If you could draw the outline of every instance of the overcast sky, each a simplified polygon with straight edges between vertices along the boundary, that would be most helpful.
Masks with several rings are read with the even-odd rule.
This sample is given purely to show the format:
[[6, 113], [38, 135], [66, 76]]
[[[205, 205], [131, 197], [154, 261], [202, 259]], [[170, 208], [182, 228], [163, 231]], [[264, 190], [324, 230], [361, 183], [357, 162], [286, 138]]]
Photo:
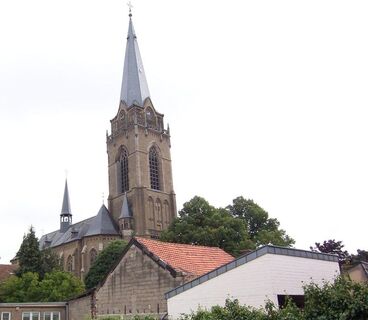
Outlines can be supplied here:
[[[315, 242], [333, 238], [343, 241], [349, 251], [368, 248], [366, 241], [368, 205], [367, 196], [368, 172], [367, 124], [368, 88], [368, 1], [311, 0], [267, 1], [204, 1], [134, 0], [133, 19], [154, 107], [163, 114], [171, 129], [174, 184], [178, 209], [195, 195], [202, 196], [215, 206], [226, 206], [236, 197], [242, 195], [255, 201], [281, 222], [281, 226], [295, 239], [297, 248], [307, 248]], [[124, 0], [99, 1], [95, 0], [1, 0], [0, 5], [0, 131], [1, 147], [0, 178], [0, 263], [7, 263], [17, 252], [23, 235], [32, 223], [38, 236], [58, 229], [65, 175], [67, 168], [73, 218], [75, 222], [96, 214], [108, 192], [107, 178], [106, 131], [118, 108], [128, 22], [128, 9]]]

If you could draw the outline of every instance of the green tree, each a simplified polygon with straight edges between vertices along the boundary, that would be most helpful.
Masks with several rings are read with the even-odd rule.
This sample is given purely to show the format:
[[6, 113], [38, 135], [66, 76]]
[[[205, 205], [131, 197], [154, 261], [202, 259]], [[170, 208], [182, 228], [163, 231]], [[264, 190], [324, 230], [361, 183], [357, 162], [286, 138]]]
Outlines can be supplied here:
[[242, 219], [246, 223], [250, 239], [254, 242], [256, 246], [270, 244], [282, 246], [291, 246], [296, 242], [286, 234], [285, 230], [279, 228], [281, 223], [275, 218], [270, 218], [267, 212], [252, 200], [244, 198], [241, 196], [233, 200], [233, 203], [226, 208], [234, 217]]
[[85, 284], [87, 289], [95, 287], [108, 273], [111, 269], [117, 262], [121, 255], [123, 250], [126, 246], [127, 242], [120, 240], [113, 241], [98, 255], [96, 260], [91, 267], [85, 278]]
[[341, 265], [346, 264], [350, 262], [351, 258], [350, 254], [345, 250], [343, 250], [344, 246], [341, 241], [337, 241], [334, 239], [330, 240], [328, 240], [323, 242], [322, 244], [318, 242], [315, 243], [315, 247], [310, 246], [312, 247], [309, 248], [313, 251], [324, 253], [333, 254], [338, 255], [339, 259], [339, 264]]
[[84, 292], [84, 286], [81, 281], [70, 273], [59, 271], [55, 271], [46, 274], [43, 280], [41, 280], [38, 273], [27, 272], [22, 274], [21, 276], [12, 276], [0, 285], [0, 302], [39, 302], [41, 301], [46, 302], [64, 301]]
[[53, 301], [51, 302], [60, 301], [64, 301], [72, 298], [84, 292], [85, 287], [81, 280], [68, 272], [58, 271], [54, 271], [50, 273], [46, 273], [44, 279], [40, 283], [41, 298], [40, 301]]
[[33, 272], [38, 273], [41, 268], [41, 254], [39, 248], [39, 242], [35, 234], [33, 227], [31, 226], [28, 233], [23, 237], [23, 241], [17, 254], [17, 256], [19, 263], [19, 267], [17, 271], [17, 275], [21, 275], [28, 272]]
[[62, 271], [61, 265], [60, 264], [60, 260], [56, 253], [50, 248], [48, 248], [41, 251], [40, 272], [39, 270], [40, 276], [42, 279], [44, 277], [46, 273], [49, 273], [53, 271]]
[[254, 244], [250, 241], [245, 222], [240, 219], [232, 217], [225, 209], [218, 209], [212, 206], [203, 198], [197, 196], [185, 203], [182, 210], [179, 213], [179, 217], [175, 219], [166, 231], [162, 232], [161, 237], [162, 241], [212, 246], [216, 246], [221, 248], [233, 255], [239, 255], [243, 250], [247, 249], [254, 248]]
[[18, 252], [17, 256], [19, 263], [19, 267], [16, 274], [20, 276], [25, 273], [30, 272], [38, 273], [41, 279], [43, 278], [45, 274], [50, 272], [54, 270], [61, 270], [60, 262], [58, 256], [53, 252], [51, 248], [46, 249], [41, 251], [39, 248], [39, 243], [38, 239], [35, 235], [33, 227], [31, 226], [28, 233], [24, 235], [22, 243]]
[[333, 320], [363, 320], [368, 319], [368, 284], [363, 284], [355, 283], [341, 276], [336, 279], [333, 283], [325, 283], [321, 286], [315, 284], [311, 284], [304, 287], [305, 301], [304, 315], [306, 320], [324, 319]]
[[242, 197], [236, 198], [231, 205], [225, 209], [213, 207], [203, 198], [197, 196], [185, 203], [177, 218], [173, 222], [166, 231], [162, 232], [161, 237], [162, 241], [196, 244], [220, 247], [229, 253], [236, 256], [245, 251], [250, 249], [254, 249], [258, 246], [264, 244], [271, 244], [283, 246], [291, 246], [294, 242], [279, 226], [278, 220], [269, 218], [268, 213], [251, 200], [246, 200]]

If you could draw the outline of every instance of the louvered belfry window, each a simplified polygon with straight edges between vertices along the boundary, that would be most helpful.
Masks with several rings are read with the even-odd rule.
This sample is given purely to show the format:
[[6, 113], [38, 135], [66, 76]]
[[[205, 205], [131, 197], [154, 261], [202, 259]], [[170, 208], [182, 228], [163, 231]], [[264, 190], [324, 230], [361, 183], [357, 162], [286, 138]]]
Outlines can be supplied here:
[[126, 149], [124, 148], [123, 148], [121, 153], [120, 160], [121, 181], [121, 192], [123, 193], [129, 190], [129, 186], [128, 163], [128, 153]]
[[149, 163], [150, 175], [150, 179], [151, 189], [160, 190], [160, 186], [159, 167], [159, 163], [158, 154], [155, 148], [156, 147], [152, 147], [149, 152]]

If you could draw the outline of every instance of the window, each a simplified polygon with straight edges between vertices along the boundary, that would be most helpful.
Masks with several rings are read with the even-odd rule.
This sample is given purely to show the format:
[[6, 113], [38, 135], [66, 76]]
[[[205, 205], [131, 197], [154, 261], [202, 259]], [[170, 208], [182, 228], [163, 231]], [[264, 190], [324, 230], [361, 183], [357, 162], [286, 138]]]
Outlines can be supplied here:
[[73, 259], [71, 255], [69, 255], [67, 259], [67, 270], [68, 272], [72, 272], [73, 270]]
[[97, 252], [93, 247], [90, 251], [90, 266], [92, 266], [92, 265], [96, 260], [97, 256]]
[[155, 147], [151, 147], [150, 151], [149, 152], [149, 163], [150, 175], [150, 179], [151, 189], [160, 190], [160, 186], [159, 169], [159, 165], [158, 154]]
[[128, 153], [126, 149], [124, 148], [123, 147], [121, 153], [120, 158], [120, 162], [121, 182], [121, 192], [123, 193], [129, 190], [129, 185], [128, 166]]
[[277, 295], [278, 300], [279, 308], [282, 308], [286, 306], [287, 300], [290, 300], [295, 303], [295, 305], [299, 308], [304, 308], [304, 295]]
[[22, 315], [22, 320], [40, 320], [40, 313], [38, 312], [23, 312]]
[[60, 312], [56, 312], [52, 311], [54, 312], [44, 312], [44, 318], [42, 319], [47, 320], [60, 320]]
[[11, 313], [9, 312], [2, 312], [1, 315], [1, 320], [11, 320]]

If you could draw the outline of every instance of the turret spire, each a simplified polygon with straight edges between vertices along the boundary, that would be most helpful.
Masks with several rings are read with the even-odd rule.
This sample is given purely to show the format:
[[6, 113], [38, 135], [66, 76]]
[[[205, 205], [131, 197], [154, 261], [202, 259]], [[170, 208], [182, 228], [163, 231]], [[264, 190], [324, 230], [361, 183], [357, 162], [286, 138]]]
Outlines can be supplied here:
[[67, 179], [65, 181], [64, 195], [63, 196], [62, 208], [60, 216], [60, 232], [65, 232], [69, 227], [72, 223], [72, 217], [70, 203]]
[[125, 102], [129, 108], [133, 103], [142, 106], [145, 99], [150, 96], [147, 82], [140, 53], [136, 36], [133, 25], [132, 19], [131, 8], [131, 3], [129, 6], [129, 24], [127, 42], [125, 56], [124, 67], [121, 91], [120, 100]]

